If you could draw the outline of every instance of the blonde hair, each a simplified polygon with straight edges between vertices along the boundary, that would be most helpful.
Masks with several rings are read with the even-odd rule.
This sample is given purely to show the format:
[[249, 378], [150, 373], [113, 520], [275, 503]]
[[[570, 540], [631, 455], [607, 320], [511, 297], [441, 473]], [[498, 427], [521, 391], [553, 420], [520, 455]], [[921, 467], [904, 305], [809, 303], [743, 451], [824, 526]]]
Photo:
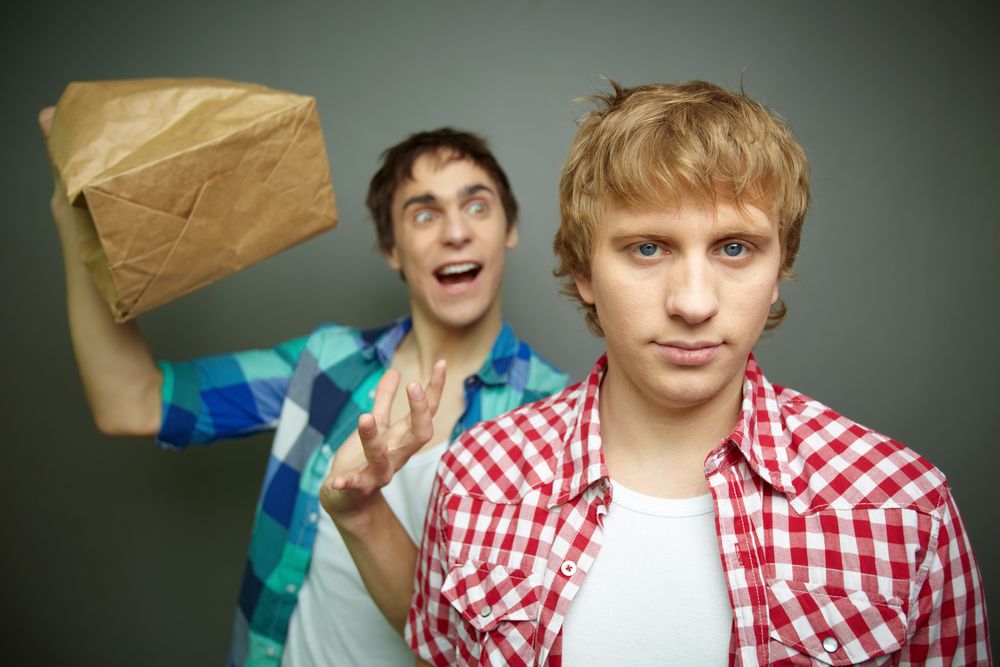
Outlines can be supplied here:
[[[781, 278], [791, 277], [809, 199], [809, 170], [806, 154], [783, 121], [774, 113], [748, 97], [700, 80], [681, 84], [656, 84], [624, 88], [611, 80], [612, 92], [588, 98], [598, 106], [582, 117], [562, 172], [560, 186], [560, 226], [553, 245], [559, 261], [555, 275], [564, 279], [563, 293], [581, 301], [591, 330], [602, 335], [594, 305], [583, 303], [574, 281], [574, 275], [589, 279], [593, 236], [605, 212], [613, 206], [635, 211], [689, 200], [704, 202], [731, 200], [739, 205], [754, 204], [777, 223], [782, 247]], [[788, 312], [780, 299], [771, 309], [765, 329], [776, 327]]]

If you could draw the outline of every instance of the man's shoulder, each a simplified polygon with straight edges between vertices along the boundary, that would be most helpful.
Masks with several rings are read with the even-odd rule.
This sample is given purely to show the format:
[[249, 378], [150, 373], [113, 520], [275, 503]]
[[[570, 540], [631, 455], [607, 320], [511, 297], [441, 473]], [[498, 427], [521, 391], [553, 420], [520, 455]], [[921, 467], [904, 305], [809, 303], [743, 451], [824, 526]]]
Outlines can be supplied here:
[[305, 338], [307, 349], [321, 366], [327, 366], [374, 345], [382, 335], [395, 325], [390, 324], [369, 328], [362, 328], [354, 326], [329, 322], [318, 324]]
[[787, 486], [791, 487], [800, 510], [843, 509], [909, 509], [933, 514], [945, 503], [949, 492], [944, 474], [929, 461], [908, 447], [888, 436], [858, 423], [821, 402], [793, 389], [775, 385], [775, 393], [781, 417], [782, 443], [774, 443], [785, 448], [785, 462], [780, 467]]
[[540, 400], [526, 404], [474, 425], [451, 444], [443, 457], [439, 472], [443, 489], [449, 493], [479, 497], [495, 502], [516, 502], [535, 489], [551, 480], [555, 473], [555, 465], [576, 423], [578, 407], [583, 395], [583, 387], [581, 382]]
[[520, 341], [519, 355], [524, 361], [526, 365], [525, 376], [523, 380], [525, 400], [526, 403], [531, 403], [566, 388], [570, 379], [569, 375], [561, 370], [540, 354], [526, 342]]
[[491, 365], [496, 370], [506, 374], [503, 384], [522, 395], [519, 403], [530, 403], [563, 389], [569, 384], [569, 375], [563, 372], [526, 341], [520, 338], [510, 323], [505, 322], [490, 354], [487, 365]]

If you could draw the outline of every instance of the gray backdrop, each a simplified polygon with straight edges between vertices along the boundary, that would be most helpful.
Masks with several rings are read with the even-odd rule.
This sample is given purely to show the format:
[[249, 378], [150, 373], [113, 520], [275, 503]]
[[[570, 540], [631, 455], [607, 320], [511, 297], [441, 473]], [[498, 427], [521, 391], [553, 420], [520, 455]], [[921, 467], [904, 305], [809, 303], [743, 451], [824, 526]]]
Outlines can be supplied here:
[[0, 549], [6, 664], [211, 665], [224, 661], [232, 612], [269, 439], [263, 436], [170, 455], [141, 440], [110, 440], [97, 435], [85, 406], [67, 335], [61, 258], [47, 206], [51, 186], [34, 116], [72, 80], [207, 75], [255, 82], [318, 97], [343, 227], [141, 318], [142, 327], [157, 355], [174, 358], [267, 345], [305, 333], [322, 320], [373, 326], [394, 317], [407, 306], [401, 284], [377, 255], [363, 200], [379, 151], [413, 131], [451, 123], [489, 136], [522, 204], [521, 244], [511, 257], [505, 288], [506, 314], [525, 338], [579, 378], [603, 349], [553, 282], [551, 240], [557, 225], [557, 176], [582, 106], [571, 100], [602, 88], [602, 74], [628, 84], [702, 78], [746, 90], [788, 118], [813, 162], [814, 205], [805, 227], [797, 281], [784, 288], [790, 317], [757, 353], [772, 381], [793, 386], [926, 454], [949, 475], [993, 600], [997, 601], [1000, 557], [991, 502], [998, 462], [991, 410], [998, 400], [997, 263], [998, 44], [986, 3], [621, 2], [483, 1], [366, 3], [93, 0], [27, 7], [3, 24], [3, 201], [9, 211], [2, 226], [5, 360], [2, 512], [4, 547]]

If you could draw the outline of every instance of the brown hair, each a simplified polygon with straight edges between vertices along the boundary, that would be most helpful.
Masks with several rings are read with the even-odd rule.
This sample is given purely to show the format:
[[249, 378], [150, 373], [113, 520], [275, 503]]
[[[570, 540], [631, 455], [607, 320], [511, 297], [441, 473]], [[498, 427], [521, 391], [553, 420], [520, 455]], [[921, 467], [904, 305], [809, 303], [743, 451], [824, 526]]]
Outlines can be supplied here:
[[[805, 153], [784, 122], [774, 113], [748, 97], [700, 80], [681, 84], [656, 84], [625, 88], [611, 80], [612, 92], [588, 98], [598, 106], [582, 117], [562, 172], [560, 187], [560, 226], [553, 245], [559, 261], [554, 275], [565, 279], [563, 291], [583, 304], [589, 326], [598, 336], [602, 333], [594, 306], [581, 301], [573, 276], [589, 278], [593, 236], [603, 215], [611, 207], [639, 210], [685, 199], [713, 202], [723, 199], [756, 205], [777, 223], [782, 247], [781, 278], [791, 277], [809, 199], [809, 169]], [[771, 309], [765, 329], [779, 325], [788, 309], [780, 299]]]
[[485, 139], [475, 134], [444, 127], [435, 130], [415, 133], [400, 143], [385, 150], [381, 156], [382, 164], [371, 180], [366, 202], [376, 228], [378, 248], [386, 254], [395, 246], [392, 221], [392, 201], [398, 187], [412, 177], [412, 167], [421, 156], [428, 153], [436, 153], [443, 161], [469, 160], [488, 174], [494, 182], [506, 217], [508, 230], [516, 223], [518, 206], [505, 173], [490, 150]]

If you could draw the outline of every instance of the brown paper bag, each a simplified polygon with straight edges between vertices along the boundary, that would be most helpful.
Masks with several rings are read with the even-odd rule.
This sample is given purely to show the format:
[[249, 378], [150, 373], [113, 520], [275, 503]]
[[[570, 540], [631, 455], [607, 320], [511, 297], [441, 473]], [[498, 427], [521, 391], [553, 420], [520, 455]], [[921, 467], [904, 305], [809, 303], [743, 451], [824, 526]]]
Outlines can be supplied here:
[[94, 226], [81, 236], [81, 256], [118, 321], [126, 321], [337, 225], [337, 217], [326, 152], [314, 99], [248, 84], [212, 79], [141, 79], [133, 80], [70, 83], [56, 106], [48, 148], [73, 204], [89, 208]]

